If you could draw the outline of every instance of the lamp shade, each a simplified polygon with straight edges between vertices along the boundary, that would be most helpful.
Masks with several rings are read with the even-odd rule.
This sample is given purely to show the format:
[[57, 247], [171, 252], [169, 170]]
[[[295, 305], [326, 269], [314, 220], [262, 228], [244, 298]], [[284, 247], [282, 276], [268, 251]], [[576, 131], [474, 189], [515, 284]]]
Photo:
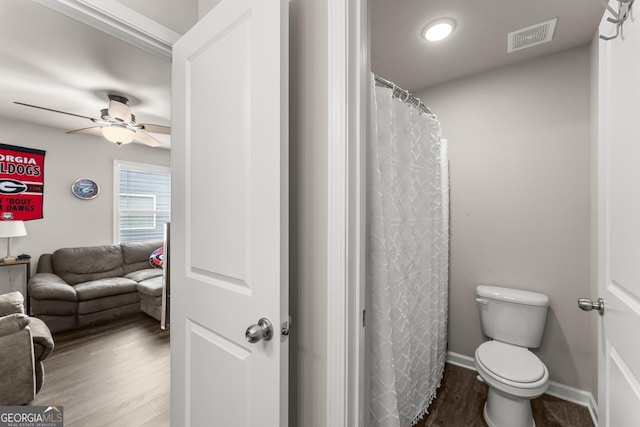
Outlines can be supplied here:
[[113, 125], [115, 126], [104, 126], [100, 129], [103, 135], [108, 141], [118, 144], [118, 145], [131, 143], [135, 136], [135, 132], [125, 127], [121, 126]]
[[0, 237], [6, 238], [7, 237], [11, 237], [26, 236], [27, 234], [25, 226], [23, 221], [0, 221]]

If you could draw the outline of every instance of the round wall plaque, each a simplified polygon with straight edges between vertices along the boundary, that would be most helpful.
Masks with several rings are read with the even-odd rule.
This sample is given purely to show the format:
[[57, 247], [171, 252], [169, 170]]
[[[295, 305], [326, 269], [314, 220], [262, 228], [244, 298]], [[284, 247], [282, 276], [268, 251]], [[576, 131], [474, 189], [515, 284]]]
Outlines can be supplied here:
[[94, 199], [99, 193], [100, 189], [98, 185], [95, 181], [86, 178], [82, 178], [75, 181], [71, 188], [72, 193], [77, 197], [81, 199], [86, 200]]

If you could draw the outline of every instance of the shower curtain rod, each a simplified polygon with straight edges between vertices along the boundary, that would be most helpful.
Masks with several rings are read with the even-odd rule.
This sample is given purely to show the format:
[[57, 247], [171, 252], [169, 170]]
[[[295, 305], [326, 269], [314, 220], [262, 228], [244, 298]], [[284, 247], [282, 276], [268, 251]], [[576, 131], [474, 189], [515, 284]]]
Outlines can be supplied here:
[[374, 73], [374, 78], [375, 82], [393, 90], [393, 95], [400, 99], [401, 101], [409, 103], [413, 105], [417, 108], [436, 119], [438, 117], [418, 98], [408, 91], [398, 86], [394, 83], [381, 77]]

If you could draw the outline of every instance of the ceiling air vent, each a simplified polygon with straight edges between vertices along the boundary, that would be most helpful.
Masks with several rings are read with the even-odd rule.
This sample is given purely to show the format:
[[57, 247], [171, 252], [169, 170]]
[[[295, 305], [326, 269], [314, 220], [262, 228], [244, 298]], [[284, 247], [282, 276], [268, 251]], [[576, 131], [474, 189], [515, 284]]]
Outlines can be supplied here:
[[508, 53], [516, 51], [551, 41], [553, 37], [555, 28], [556, 26], [557, 18], [553, 18], [553, 19], [540, 23], [521, 29], [508, 33], [507, 39], [508, 45]]

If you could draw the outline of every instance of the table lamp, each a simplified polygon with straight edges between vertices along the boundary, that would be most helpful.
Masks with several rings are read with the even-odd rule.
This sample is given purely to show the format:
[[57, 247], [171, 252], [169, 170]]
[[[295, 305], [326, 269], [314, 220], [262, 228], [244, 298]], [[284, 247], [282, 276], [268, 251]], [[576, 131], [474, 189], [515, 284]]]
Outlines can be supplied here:
[[13, 237], [26, 236], [27, 234], [23, 221], [10, 220], [8, 221], [0, 221], [0, 237], [8, 238], [7, 245], [7, 250], [6, 257], [10, 257], [11, 239]]

